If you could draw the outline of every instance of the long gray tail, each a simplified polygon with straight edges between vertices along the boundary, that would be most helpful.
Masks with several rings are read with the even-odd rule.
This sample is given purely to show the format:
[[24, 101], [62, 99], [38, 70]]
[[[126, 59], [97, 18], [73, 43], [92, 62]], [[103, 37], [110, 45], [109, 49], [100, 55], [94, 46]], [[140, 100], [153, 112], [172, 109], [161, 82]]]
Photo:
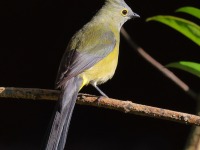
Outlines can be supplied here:
[[77, 77], [73, 77], [65, 83], [61, 90], [61, 94], [56, 107], [54, 115], [52, 119], [52, 121], [48, 136], [49, 136], [47, 141], [46, 143], [45, 150], [63, 150], [64, 148], [67, 137], [68, 130], [72, 114], [77, 97], [80, 87], [82, 83], [82, 79]]

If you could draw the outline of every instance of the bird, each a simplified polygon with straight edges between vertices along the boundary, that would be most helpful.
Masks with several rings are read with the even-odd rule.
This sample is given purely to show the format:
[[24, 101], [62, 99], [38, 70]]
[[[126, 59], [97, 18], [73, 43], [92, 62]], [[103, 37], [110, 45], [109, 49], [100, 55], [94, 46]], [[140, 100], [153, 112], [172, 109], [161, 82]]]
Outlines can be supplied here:
[[60, 65], [58, 71], [56, 82], [56, 88], [60, 88], [61, 92], [57, 102], [47, 135], [45, 146], [45, 150], [63, 150], [65, 147], [70, 121], [79, 91], [86, 85], [91, 85], [99, 91], [102, 96], [109, 97], [97, 86], [104, 83], [113, 77], [118, 63], [119, 48], [120, 38], [120, 30], [123, 24], [128, 20], [132, 18], [136, 18], [140, 17], [138, 14], [134, 13], [130, 7], [126, 4], [124, 0], [105, 0], [105, 2], [101, 9], [94, 15], [95, 16], [77, 32], [74, 35], [69, 42], [61, 60]]

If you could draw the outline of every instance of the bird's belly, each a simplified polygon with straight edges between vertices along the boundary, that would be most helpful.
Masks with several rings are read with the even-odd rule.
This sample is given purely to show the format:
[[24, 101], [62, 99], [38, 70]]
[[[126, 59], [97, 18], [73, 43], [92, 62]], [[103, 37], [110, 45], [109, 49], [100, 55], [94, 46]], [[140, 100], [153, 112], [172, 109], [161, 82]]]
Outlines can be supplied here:
[[87, 84], [92, 82], [97, 84], [101, 84], [112, 78], [113, 74], [114, 75], [117, 65], [118, 61], [119, 48], [117, 45], [112, 52], [106, 57], [100, 61], [92, 67], [90, 69], [86, 70], [82, 73], [80, 74], [83, 79], [85, 83], [83, 84]]

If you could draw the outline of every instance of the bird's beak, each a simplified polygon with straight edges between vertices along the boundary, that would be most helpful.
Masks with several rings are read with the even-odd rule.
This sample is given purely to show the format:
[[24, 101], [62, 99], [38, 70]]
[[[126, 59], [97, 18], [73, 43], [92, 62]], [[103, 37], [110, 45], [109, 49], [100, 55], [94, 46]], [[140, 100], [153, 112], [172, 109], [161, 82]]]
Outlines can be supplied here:
[[133, 12], [131, 16], [132, 19], [136, 18], [140, 18], [140, 16], [136, 13]]

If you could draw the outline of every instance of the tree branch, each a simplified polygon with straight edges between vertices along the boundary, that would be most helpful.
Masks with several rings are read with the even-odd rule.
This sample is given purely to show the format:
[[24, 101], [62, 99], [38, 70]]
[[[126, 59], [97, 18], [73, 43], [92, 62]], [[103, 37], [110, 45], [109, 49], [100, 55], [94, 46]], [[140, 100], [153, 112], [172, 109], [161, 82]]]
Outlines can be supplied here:
[[122, 26], [121, 32], [123, 36], [131, 47], [148, 62], [161, 72], [163, 74], [167, 77], [183, 90], [185, 92], [193, 98], [193, 99], [198, 100], [198, 94], [193, 91], [193, 90], [189, 88], [189, 86], [185, 83], [172, 72], [164, 66], [157, 61], [146, 52], [145, 53], [144, 49], [137, 45], [126, 31]]
[[[178, 112], [165, 109], [148, 106], [134, 103], [130, 101], [123, 101], [115, 99], [109, 98], [103, 98], [103, 96], [99, 102], [98, 100], [98, 96], [91, 95], [87, 94], [79, 94], [77, 101], [78, 104], [84, 105], [88, 105], [92, 106], [106, 108], [121, 111], [127, 113], [135, 114], [138, 115], [151, 117], [156, 118], [173, 121], [187, 124], [196, 125], [200, 126], [200, 117], [198, 116], [193, 115], [185, 113]], [[26, 88], [3, 87], [2, 87], [0, 87], [0, 97], [5, 98], [27, 99], [36, 100], [57, 100], [60, 92], [57, 90], [40, 89]]]
[[[199, 150], [200, 148], [200, 127], [198, 126], [193, 126], [191, 130], [185, 146], [184, 150]], [[197, 115], [200, 115], [200, 101], [197, 101]]]

